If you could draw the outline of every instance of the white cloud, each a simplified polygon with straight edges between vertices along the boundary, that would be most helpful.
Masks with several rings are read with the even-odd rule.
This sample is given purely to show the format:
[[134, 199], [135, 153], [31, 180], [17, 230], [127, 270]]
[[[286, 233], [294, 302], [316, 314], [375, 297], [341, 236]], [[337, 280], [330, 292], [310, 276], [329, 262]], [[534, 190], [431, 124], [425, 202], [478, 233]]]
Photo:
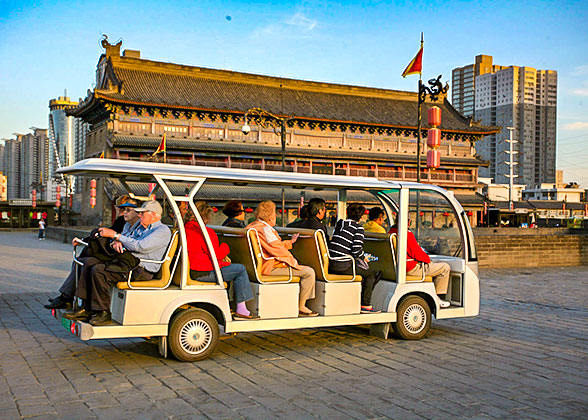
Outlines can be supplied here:
[[588, 96], [588, 88], [581, 88], [579, 89], [575, 89], [571, 92], [575, 95], [582, 96]]
[[588, 75], [588, 64], [584, 64], [586, 65], [582, 65], [575, 68], [574, 69], [572, 73], [575, 77], [576, 76]]
[[576, 130], [588, 130], [588, 122], [575, 122], [567, 124], [566, 124], [561, 127], [565, 130], [575, 131]]
[[285, 24], [298, 27], [306, 31], [312, 31], [317, 25], [317, 21], [308, 18], [301, 13], [296, 13], [290, 18], [285, 22]]
[[270, 24], [255, 30], [252, 35], [253, 38], [270, 38], [274, 39], [281, 38], [297, 39], [302, 38], [309, 38], [318, 25], [318, 21], [307, 17], [302, 12], [296, 12], [296, 13], [284, 21]]

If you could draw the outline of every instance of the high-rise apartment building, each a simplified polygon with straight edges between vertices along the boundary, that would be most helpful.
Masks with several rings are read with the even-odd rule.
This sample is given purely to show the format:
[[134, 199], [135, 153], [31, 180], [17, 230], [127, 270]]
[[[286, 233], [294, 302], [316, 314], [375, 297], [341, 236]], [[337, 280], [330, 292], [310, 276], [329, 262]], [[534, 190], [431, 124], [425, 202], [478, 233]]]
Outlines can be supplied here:
[[20, 156], [19, 193], [19, 198], [28, 198], [34, 188], [37, 192], [39, 200], [45, 200], [45, 192], [47, 168], [47, 158], [48, 144], [47, 129], [34, 128], [33, 133], [23, 134], [17, 134], [17, 139], [20, 143], [20, 148], [19, 152]]
[[492, 178], [495, 183], [508, 183], [509, 165], [506, 163], [509, 159], [508, 151], [509, 127], [513, 127], [514, 153], [514, 174], [518, 176], [516, 183], [525, 184], [530, 187], [546, 182], [555, 183], [556, 126], [557, 88], [557, 72], [550, 70], [538, 70], [528, 67], [492, 65], [492, 56], [478, 55], [474, 64], [454, 69], [452, 73], [453, 97], [453, 106], [464, 115], [480, 121], [486, 125], [503, 127], [502, 132], [488, 136], [476, 144], [477, 153], [490, 164], [487, 168], [480, 168], [480, 176]]
[[38, 200], [45, 200], [45, 194], [48, 140], [46, 129], [33, 128], [33, 133], [23, 134], [16, 134], [16, 139], [6, 139], [1, 155], [2, 157], [2, 171], [6, 179], [7, 199], [26, 198], [30, 198], [33, 188], [37, 191]]
[[7, 196], [8, 200], [15, 198], [20, 198], [19, 188], [20, 184], [20, 142], [15, 139], [5, 139], [5, 142], [3, 158], [4, 175], [7, 179]]

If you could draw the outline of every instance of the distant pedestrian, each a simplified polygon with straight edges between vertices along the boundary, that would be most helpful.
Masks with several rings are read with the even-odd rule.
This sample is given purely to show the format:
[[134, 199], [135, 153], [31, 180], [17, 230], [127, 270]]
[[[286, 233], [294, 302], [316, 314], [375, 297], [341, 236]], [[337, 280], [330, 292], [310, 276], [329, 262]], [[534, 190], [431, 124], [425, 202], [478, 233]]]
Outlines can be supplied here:
[[45, 238], [45, 229], [46, 225], [43, 219], [41, 218], [38, 225], [39, 226], [38, 239], [40, 240], [44, 240]]

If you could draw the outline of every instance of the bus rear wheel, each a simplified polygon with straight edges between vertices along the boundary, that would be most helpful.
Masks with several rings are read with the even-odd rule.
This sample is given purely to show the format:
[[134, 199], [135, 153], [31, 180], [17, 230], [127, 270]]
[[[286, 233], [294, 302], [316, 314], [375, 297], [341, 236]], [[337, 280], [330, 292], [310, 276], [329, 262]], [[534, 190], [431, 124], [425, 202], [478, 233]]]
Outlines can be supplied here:
[[173, 318], [170, 324], [168, 339], [170, 349], [172, 353], [178, 360], [188, 362], [193, 362], [206, 359], [214, 352], [219, 340], [219, 327], [215, 318], [208, 312], [202, 309], [194, 308], [181, 311]]
[[428, 303], [422, 298], [418, 296], [409, 296], [401, 301], [397, 309], [397, 322], [391, 324], [397, 336], [406, 340], [415, 340], [423, 338], [429, 330], [431, 323], [431, 312]]

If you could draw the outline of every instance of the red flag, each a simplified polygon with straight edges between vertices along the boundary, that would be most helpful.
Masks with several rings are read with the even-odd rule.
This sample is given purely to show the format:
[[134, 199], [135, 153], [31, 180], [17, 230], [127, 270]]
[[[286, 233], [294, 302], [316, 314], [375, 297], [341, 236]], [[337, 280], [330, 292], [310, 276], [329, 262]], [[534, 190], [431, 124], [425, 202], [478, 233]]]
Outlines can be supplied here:
[[166, 134], [164, 131], [163, 135], [162, 140], [156, 151], [152, 154], [155, 155], [158, 153], [162, 152], [166, 153]]
[[423, 43], [421, 43], [421, 46], [415, 57], [413, 59], [408, 65], [402, 74], [402, 77], [406, 77], [407, 75], [418, 74], [422, 74], [422, 63], [423, 47]]

